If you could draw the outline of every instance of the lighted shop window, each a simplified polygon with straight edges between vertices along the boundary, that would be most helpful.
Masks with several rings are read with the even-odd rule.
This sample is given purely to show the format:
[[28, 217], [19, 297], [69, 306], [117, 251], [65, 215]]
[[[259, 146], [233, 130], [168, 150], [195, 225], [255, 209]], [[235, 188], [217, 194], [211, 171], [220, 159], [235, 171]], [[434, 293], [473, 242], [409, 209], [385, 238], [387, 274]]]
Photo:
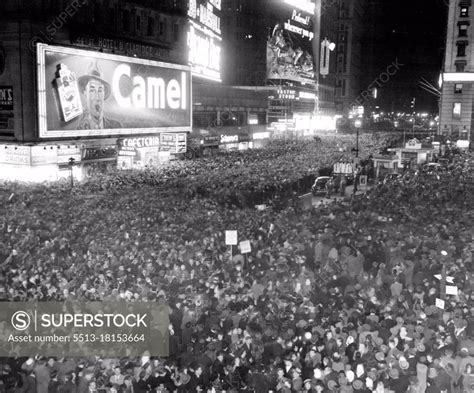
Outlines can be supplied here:
[[453, 118], [456, 119], [460, 119], [461, 117], [461, 104], [462, 103], [457, 102], [453, 103]]

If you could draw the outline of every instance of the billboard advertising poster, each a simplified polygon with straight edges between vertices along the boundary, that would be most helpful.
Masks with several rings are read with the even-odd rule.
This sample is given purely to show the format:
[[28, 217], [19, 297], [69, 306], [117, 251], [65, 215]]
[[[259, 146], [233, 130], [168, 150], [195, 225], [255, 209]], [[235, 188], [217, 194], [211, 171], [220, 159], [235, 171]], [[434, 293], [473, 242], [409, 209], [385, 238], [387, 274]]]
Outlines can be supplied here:
[[87, 137], [96, 136], [112, 136], [142, 134], [155, 134], [159, 132], [190, 131], [192, 114], [191, 95], [191, 75], [190, 68], [186, 66], [70, 48], [37, 44], [38, 62], [38, 90], [39, 132], [40, 138]]
[[[272, 27], [269, 34], [267, 42], [267, 80], [289, 80], [294, 82], [315, 84], [315, 72], [312, 43], [314, 37], [312, 16], [308, 9], [287, 4], [285, 8], [284, 14]], [[314, 4], [308, 0], [308, 3]]]

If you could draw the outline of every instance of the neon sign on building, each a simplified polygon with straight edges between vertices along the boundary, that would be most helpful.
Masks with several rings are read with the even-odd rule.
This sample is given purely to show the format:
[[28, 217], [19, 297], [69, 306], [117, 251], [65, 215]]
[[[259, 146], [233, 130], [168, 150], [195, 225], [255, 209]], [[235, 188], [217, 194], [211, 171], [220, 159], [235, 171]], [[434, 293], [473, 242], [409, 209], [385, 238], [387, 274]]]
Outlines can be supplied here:
[[221, 42], [222, 44], [220, 18], [219, 13], [221, 9], [221, 0], [189, 0], [188, 14], [189, 18], [189, 28], [187, 41], [188, 47], [188, 62], [191, 67], [193, 76], [201, 77], [221, 82], [220, 60], [221, 58]]

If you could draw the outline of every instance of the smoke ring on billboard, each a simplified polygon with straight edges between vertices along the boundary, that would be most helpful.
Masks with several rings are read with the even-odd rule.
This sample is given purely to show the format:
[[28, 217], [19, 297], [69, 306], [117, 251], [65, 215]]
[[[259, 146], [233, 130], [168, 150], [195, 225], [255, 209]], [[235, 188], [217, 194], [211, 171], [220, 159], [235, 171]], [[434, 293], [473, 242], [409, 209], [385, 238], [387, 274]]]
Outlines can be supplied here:
[[144, 76], [148, 75], [149, 67], [145, 65], [140, 65], [137, 71], [138, 75]]

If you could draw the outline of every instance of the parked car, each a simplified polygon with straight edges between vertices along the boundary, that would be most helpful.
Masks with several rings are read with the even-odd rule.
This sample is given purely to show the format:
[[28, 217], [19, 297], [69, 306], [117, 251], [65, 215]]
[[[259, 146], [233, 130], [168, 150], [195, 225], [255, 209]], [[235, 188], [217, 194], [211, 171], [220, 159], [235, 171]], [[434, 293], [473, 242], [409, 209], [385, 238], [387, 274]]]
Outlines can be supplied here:
[[389, 173], [391, 174], [387, 174], [383, 179], [383, 184], [386, 184], [390, 182], [397, 181], [402, 178], [402, 175], [398, 173]]
[[314, 183], [312, 187], [311, 186], [311, 191], [314, 196], [321, 195], [326, 193], [326, 186], [327, 182], [332, 178], [329, 176], [320, 176], [316, 178]]
[[427, 173], [433, 174], [434, 173], [438, 173], [446, 170], [446, 168], [442, 165], [439, 163], [431, 162], [424, 165], [423, 164], [422, 170]]

